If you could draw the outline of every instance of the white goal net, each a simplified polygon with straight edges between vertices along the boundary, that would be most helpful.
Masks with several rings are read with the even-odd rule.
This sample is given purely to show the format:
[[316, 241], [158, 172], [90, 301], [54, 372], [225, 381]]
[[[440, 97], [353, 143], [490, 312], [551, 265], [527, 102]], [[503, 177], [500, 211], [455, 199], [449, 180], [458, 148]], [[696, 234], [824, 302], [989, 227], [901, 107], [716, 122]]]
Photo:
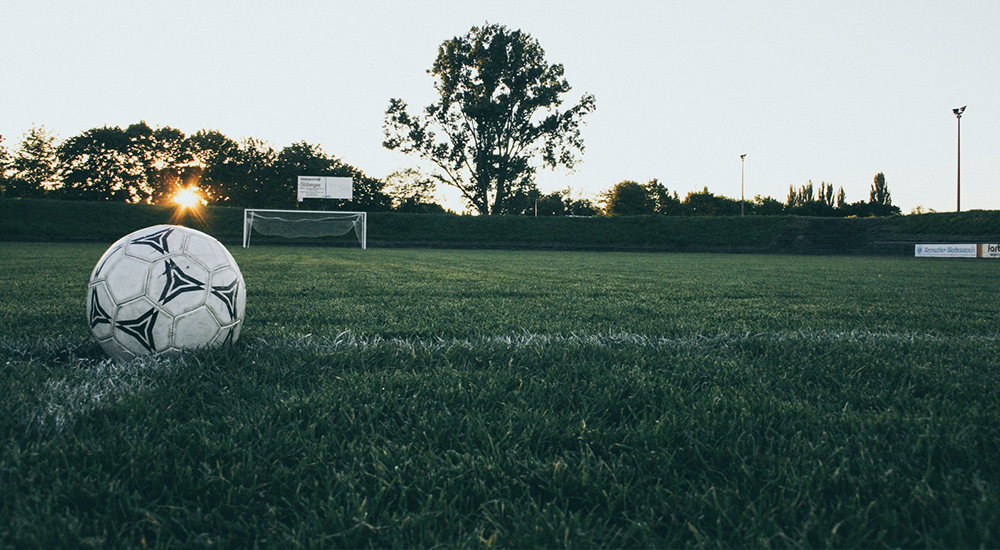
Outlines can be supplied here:
[[277, 236], [291, 239], [300, 238], [314, 238], [343, 236], [353, 231], [362, 249], [366, 249], [367, 212], [308, 211], [304, 210], [287, 210], [245, 209], [244, 215], [243, 248], [249, 247], [252, 232], [256, 231], [263, 235]]

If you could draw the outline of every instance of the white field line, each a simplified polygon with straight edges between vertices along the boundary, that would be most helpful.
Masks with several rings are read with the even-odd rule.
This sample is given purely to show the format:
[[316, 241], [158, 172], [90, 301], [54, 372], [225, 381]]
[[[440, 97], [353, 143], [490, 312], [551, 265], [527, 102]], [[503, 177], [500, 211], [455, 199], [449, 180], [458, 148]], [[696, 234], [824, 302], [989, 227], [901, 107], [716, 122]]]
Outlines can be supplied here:
[[24, 420], [30, 430], [45, 433], [64, 430], [78, 417], [104, 406], [115, 403], [126, 397], [138, 394], [155, 386], [160, 378], [155, 374], [172, 366], [171, 359], [151, 358], [119, 363], [106, 360], [83, 366], [64, 377], [48, 381], [40, 390], [38, 407], [28, 412]]
[[[529, 350], [555, 346], [579, 348], [673, 350], [718, 350], [750, 343], [769, 343], [862, 344], [969, 343], [1000, 344], [1000, 333], [992, 335], [948, 335], [910, 332], [854, 331], [803, 331], [760, 333], [730, 333], [676, 337], [664, 337], [627, 333], [553, 335], [529, 333], [478, 336], [467, 338], [424, 337], [420, 338], [390, 338], [357, 335], [347, 331], [330, 338], [308, 334], [271, 340], [255, 339], [245, 344], [249, 353], [266, 354], [271, 351], [294, 351], [332, 353], [351, 350], [400, 349], [409, 352], [444, 352], [450, 350], [481, 350], [485, 347]], [[77, 365], [64, 376], [48, 381], [39, 391], [39, 406], [26, 414], [25, 421], [29, 430], [41, 433], [65, 430], [79, 416], [155, 387], [159, 379], [158, 374], [186, 360], [184, 355], [168, 358], [149, 358], [117, 363], [111, 361], [82, 358], [76, 352], [90, 345], [82, 341], [42, 341], [26, 344], [0, 338], [0, 359], [9, 365], [13, 362], [65, 363]]]

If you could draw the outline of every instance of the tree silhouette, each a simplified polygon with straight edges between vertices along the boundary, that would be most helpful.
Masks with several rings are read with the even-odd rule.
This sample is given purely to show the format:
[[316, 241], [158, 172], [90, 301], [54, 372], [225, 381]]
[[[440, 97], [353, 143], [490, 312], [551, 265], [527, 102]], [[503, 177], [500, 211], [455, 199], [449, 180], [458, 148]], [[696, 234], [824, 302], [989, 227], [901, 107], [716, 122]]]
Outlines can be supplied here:
[[595, 109], [595, 99], [586, 93], [576, 105], [564, 111], [558, 110], [570, 88], [561, 65], [548, 63], [540, 44], [527, 34], [497, 24], [472, 28], [467, 35], [444, 41], [429, 73], [434, 76], [438, 99], [418, 115], [411, 115], [404, 100], [392, 98], [385, 115], [385, 148], [417, 156], [432, 163], [440, 171], [434, 175], [440, 181], [457, 188], [469, 205], [482, 215], [522, 211], [524, 201], [530, 199], [535, 186], [533, 178], [537, 163], [550, 168], [574, 166], [584, 146], [580, 131], [583, 117]]

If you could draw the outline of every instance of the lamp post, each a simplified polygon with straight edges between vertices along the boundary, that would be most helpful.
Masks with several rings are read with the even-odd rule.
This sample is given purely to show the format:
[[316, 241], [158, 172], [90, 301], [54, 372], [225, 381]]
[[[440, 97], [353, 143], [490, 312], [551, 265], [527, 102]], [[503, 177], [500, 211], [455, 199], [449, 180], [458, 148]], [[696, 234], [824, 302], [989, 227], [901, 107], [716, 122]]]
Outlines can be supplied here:
[[961, 106], [963, 107], [952, 109], [957, 119], [958, 130], [957, 139], [957, 176], [956, 191], [957, 195], [956, 202], [956, 211], [960, 213], [961, 209], [960, 177], [961, 175], [961, 148], [960, 144], [961, 128], [961, 121], [962, 115], [967, 106]]
[[746, 154], [740, 154], [741, 164], [741, 216], [745, 215], [744, 214], [744, 170], [745, 160]]

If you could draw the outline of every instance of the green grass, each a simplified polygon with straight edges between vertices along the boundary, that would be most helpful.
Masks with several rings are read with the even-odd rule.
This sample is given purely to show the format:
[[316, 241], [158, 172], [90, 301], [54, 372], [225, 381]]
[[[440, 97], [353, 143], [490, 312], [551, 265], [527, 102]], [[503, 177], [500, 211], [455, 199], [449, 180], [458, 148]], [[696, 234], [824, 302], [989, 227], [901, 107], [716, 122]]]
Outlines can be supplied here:
[[104, 246], [0, 242], [0, 547], [250, 547], [366, 547], [491, 546], [504, 547], [997, 547], [1000, 543], [1000, 338], [995, 298], [1000, 290], [1000, 264], [989, 261], [610, 253], [287, 248], [233, 249], [248, 284], [247, 320], [240, 341], [232, 348], [119, 364], [104, 360], [84, 321], [85, 283]]

